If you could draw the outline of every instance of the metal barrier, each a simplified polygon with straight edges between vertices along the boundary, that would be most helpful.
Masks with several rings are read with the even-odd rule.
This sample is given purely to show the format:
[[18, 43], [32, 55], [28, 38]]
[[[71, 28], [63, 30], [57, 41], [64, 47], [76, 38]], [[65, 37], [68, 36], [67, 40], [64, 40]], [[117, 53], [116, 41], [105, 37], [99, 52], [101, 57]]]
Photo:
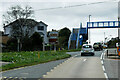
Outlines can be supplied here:
[[118, 57], [118, 54], [116, 49], [107, 49], [105, 53], [105, 55], [107, 58], [112, 57]]

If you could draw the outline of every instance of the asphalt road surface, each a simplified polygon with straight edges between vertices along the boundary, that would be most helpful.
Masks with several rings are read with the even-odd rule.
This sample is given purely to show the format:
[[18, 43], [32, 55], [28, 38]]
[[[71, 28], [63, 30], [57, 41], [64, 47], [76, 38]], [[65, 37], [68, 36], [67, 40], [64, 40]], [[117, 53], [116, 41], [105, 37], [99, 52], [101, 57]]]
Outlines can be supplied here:
[[[105, 79], [104, 71], [103, 71], [101, 62], [100, 57], [100, 56], [102, 52], [103, 51], [97, 51], [96, 53], [95, 51], [95, 56], [81, 56], [79, 53], [78, 51], [78, 53], [75, 57], [71, 58], [62, 64], [52, 71], [48, 73], [48, 74], [43, 77], [46, 78], [103, 78]], [[73, 54], [71, 53], [70, 53], [68, 54]]]
[[[69, 52], [66, 54], [71, 54], [72, 56], [71, 58], [67, 59], [60, 60], [56, 61], [49, 62], [44, 64], [40, 64], [32, 66], [19, 69], [7, 71], [6, 72], [2, 72], [2, 77], [11, 77], [15, 78], [13, 77], [24, 78], [43, 78], [41, 77], [48, 78], [103, 78], [105, 79], [104, 71], [103, 71], [101, 62], [100, 57], [102, 53], [102, 51], [96, 51], [95, 54], [95, 56], [82, 56], [81, 57], [80, 52]], [[60, 65], [58, 64], [63, 63]], [[54, 68], [55, 67], [57, 68]]]
[[16, 78], [14, 77], [21, 78], [42, 78], [42, 74], [43, 75], [47, 74], [45, 73], [49, 71], [56, 66], [66, 60], [67, 59], [63, 59], [63, 60], [54, 61], [46, 63], [36, 65], [23, 68], [15, 69], [16, 70], [11, 70], [3, 72], [2, 73], [2, 77], [4, 77], [11, 78], [9, 77]]

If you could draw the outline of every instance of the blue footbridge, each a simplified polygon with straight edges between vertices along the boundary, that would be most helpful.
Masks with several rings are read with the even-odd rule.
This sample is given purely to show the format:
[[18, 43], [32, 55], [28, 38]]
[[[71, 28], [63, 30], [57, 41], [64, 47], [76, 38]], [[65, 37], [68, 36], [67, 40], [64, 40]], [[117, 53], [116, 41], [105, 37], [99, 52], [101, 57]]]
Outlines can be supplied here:
[[120, 22], [120, 21], [100, 21], [98, 22], [87, 22], [87, 27], [82, 27], [82, 23], [80, 23], [80, 28], [73, 28], [71, 33], [69, 37], [68, 45], [68, 49], [76, 49], [88, 40], [88, 29], [101, 28], [120, 28], [120, 24], [119, 26]]

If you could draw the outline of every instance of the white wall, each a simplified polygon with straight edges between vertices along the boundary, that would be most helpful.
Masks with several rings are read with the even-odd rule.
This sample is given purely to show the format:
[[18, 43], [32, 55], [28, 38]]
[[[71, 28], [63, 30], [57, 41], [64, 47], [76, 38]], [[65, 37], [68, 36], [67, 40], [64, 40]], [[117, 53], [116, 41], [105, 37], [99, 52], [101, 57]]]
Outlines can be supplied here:
[[[39, 25], [36, 25], [30, 35], [31, 35], [35, 32], [39, 32], [37, 33], [42, 32], [44, 35], [44, 42], [47, 43], [48, 43], [47, 30], [47, 26], [45, 24], [41, 23], [37, 24]], [[10, 26], [7, 27], [6, 26], [4, 32], [5, 30], [5, 34], [9, 34], [10, 37], [11, 33], [10, 35], [11, 30]], [[44, 30], [38, 30], [37, 26], [44, 26]], [[24, 30], [25, 30], [25, 29], [24, 28]]]
[[[48, 43], [47, 30], [47, 26], [41, 23], [38, 24], [38, 25], [34, 27], [34, 32], [39, 32], [37, 33], [42, 32], [44, 35], [44, 42], [47, 43]], [[44, 30], [38, 30], [38, 26], [44, 26]]]
[[9, 25], [8, 27], [5, 27], [4, 32], [4, 34], [10, 34], [8, 36], [12, 35], [10, 33], [11, 29]]

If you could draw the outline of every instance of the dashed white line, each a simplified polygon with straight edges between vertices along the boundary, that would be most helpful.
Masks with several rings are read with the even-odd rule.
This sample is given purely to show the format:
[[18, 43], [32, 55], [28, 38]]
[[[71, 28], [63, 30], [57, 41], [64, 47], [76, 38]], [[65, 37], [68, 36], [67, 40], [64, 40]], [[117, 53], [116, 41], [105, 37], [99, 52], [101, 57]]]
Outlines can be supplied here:
[[109, 80], [107, 75], [108, 74], [104, 73], [106, 79]]
[[79, 55], [75, 55], [75, 57], [77, 56]]
[[103, 60], [101, 62], [103, 65]]
[[106, 50], [104, 50], [101, 55], [100, 60], [101, 58], [102, 68], [104, 72], [105, 78], [108, 80], [109, 80], [107, 74], [106, 72], [105, 74], [105, 69], [103, 61], [105, 53]]
[[105, 71], [105, 67], [103, 66], [102, 65], [103, 71]]
[[87, 59], [82, 60], [85, 62]]
[[101, 59], [103, 59], [103, 51], [100, 58]]

